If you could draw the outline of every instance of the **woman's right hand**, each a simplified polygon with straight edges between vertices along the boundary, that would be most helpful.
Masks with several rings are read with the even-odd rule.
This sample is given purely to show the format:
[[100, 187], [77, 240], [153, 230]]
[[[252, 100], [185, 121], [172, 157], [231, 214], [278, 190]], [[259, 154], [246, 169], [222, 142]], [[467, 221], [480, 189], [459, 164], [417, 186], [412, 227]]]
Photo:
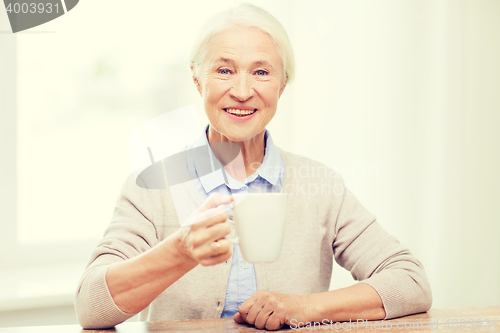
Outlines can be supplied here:
[[231, 243], [223, 237], [230, 233], [231, 227], [229, 223], [224, 223], [227, 219], [227, 214], [221, 205], [230, 204], [233, 199], [229, 196], [225, 196], [215, 193], [210, 195], [204, 203], [189, 217], [187, 222], [189, 226], [180, 229], [177, 235], [177, 249], [181, 255], [204, 266], [209, 266], [218, 264], [224, 262], [229, 259], [232, 254], [232, 250]]

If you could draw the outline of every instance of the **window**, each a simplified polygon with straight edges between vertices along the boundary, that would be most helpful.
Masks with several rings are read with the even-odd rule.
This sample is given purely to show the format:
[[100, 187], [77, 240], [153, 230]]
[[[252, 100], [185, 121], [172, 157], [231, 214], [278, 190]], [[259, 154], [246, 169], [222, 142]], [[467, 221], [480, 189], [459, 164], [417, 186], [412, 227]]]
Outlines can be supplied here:
[[[128, 135], [144, 122], [167, 111], [179, 108], [200, 100], [191, 80], [188, 60], [192, 44], [201, 25], [209, 16], [231, 5], [234, 1], [197, 2], [198, 10], [193, 12], [191, 3], [173, 3], [160, 0], [152, 0], [145, 3], [124, 5], [121, 0], [103, 2], [82, 2], [66, 15], [43, 25], [14, 35], [2, 34], [1, 76], [2, 138], [1, 146], [2, 151], [1, 170], [4, 177], [0, 191], [2, 198], [1, 246], [6, 250], [0, 260], [14, 266], [24, 263], [40, 264], [79, 260], [83, 264], [108, 224], [123, 181], [132, 170], [128, 150]], [[294, 22], [291, 9], [287, 9], [280, 20], [285, 24]], [[284, 132], [288, 124], [277, 120], [274, 127]], [[10, 30], [6, 14], [2, 12], [3, 30]], [[276, 1], [269, 4], [256, 2], [258, 5], [279, 7], [282, 1]], [[119, 14], [109, 20], [110, 13], [116, 13], [119, 7]], [[281, 106], [292, 104], [285, 99]], [[202, 123], [207, 120], [201, 113]]]
[[[191, 104], [198, 94], [191, 81], [188, 59], [191, 45], [202, 22], [210, 12], [214, 13], [230, 5], [232, 1], [200, 3], [199, 17], [193, 14], [189, 3], [154, 0], [143, 3], [124, 2], [117, 0], [99, 2], [91, 0], [79, 3], [77, 7], [66, 15], [43, 25], [17, 34], [0, 34], [0, 173], [0, 261], [4, 288], [0, 289], [0, 310], [71, 304], [76, 284], [91, 251], [109, 223], [117, 197], [124, 180], [132, 171], [128, 150], [128, 135], [145, 121], [167, 111]], [[10, 31], [6, 11], [0, 10], [1, 31]], [[191, 14], [175, 20], [178, 12]], [[181, 28], [184, 34], [176, 33]]]
[[[71, 293], [91, 251], [109, 223], [118, 194], [125, 178], [132, 172], [128, 148], [128, 135], [146, 121], [165, 112], [198, 102], [198, 110], [202, 110], [201, 101], [191, 79], [188, 60], [192, 44], [201, 25], [209, 16], [234, 4], [232, 0], [196, 2], [197, 10], [193, 11], [191, 2], [168, 2], [161, 0], [150, 0], [141, 4], [116, 0], [101, 2], [87, 0], [66, 15], [38, 27], [15, 34], [0, 34], [0, 110], [2, 118], [0, 125], [0, 170], [3, 177], [0, 183], [1, 212], [0, 229], [0, 264], [11, 269], [10, 280], [16, 280], [16, 269], [23, 276], [43, 274], [46, 278], [31, 280], [9, 293], [11, 298], [29, 297], [41, 289], [38, 281], [52, 279], [59, 272], [70, 272], [61, 283], [52, 280], [45, 288], [48, 294]], [[276, 144], [289, 151], [295, 144], [292, 129], [298, 118], [302, 125], [312, 123], [305, 114], [297, 116], [292, 84], [286, 90], [281, 99], [278, 112], [270, 126]], [[302, 23], [296, 35], [296, 6], [288, 0], [253, 1], [276, 15], [288, 31], [293, 44], [296, 38], [311, 41]], [[9, 31], [6, 13], [0, 10], [2, 31]], [[308, 102], [307, 107], [325, 112], [326, 106]], [[307, 89], [307, 73], [315, 74], [307, 70], [301, 89]], [[199, 114], [202, 123], [207, 121], [203, 114]], [[296, 56], [300, 56], [300, 48], [295, 48]], [[61, 302], [72, 300], [68, 295]], [[317, 47], [311, 53], [319, 55]]]

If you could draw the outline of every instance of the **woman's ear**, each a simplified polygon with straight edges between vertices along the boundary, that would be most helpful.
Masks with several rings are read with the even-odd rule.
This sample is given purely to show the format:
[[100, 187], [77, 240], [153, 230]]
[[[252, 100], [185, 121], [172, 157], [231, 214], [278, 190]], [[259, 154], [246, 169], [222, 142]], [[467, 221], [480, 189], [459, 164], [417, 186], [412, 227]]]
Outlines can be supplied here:
[[201, 97], [202, 95], [202, 89], [201, 85], [199, 81], [199, 79], [197, 79], [197, 78], [193, 76], [193, 80], [200, 95]]
[[201, 85], [198, 78], [196, 78], [193, 64], [190, 65], [190, 66], [192, 74], [193, 81], [195, 84], [197, 89], [201, 96], [202, 96], [202, 90]]
[[283, 84], [279, 91], [279, 98], [280, 98], [287, 84], [287, 79]]

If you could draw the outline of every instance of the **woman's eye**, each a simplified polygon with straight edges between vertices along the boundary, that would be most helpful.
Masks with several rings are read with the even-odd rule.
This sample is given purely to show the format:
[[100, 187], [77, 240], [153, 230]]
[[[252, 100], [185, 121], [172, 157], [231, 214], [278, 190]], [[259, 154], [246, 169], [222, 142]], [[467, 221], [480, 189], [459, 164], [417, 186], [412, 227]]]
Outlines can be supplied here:
[[267, 72], [263, 70], [260, 70], [256, 71], [256, 73], [258, 76], [262, 76], [267, 75]]
[[228, 69], [219, 69], [219, 73], [222, 74], [230, 74], [230, 70]]

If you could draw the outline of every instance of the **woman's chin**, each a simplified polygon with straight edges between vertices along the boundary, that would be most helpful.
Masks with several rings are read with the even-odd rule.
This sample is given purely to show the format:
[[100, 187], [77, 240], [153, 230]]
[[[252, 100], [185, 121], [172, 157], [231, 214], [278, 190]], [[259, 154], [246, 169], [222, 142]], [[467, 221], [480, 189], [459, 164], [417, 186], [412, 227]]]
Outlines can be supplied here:
[[240, 129], [233, 129], [226, 131], [223, 134], [226, 138], [233, 142], [243, 142], [248, 141], [257, 137], [261, 131], [256, 130], [244, 129], [238, 128]]
[[[263, 128], [261, 123], [241, 123], [229, 121], [218, 121], [210, 125], [215, 132], [224, 137], [228, 140], [232, 142], [243, 142], [251, 140], [260, 136], [264, 137], [265, 125]], [[219, 135], [215, 134], [217, 135], [213, 138], [216, 140], [221, 140], [215, 138]], [[222, 141], [226, 141], [223, 138]]]

